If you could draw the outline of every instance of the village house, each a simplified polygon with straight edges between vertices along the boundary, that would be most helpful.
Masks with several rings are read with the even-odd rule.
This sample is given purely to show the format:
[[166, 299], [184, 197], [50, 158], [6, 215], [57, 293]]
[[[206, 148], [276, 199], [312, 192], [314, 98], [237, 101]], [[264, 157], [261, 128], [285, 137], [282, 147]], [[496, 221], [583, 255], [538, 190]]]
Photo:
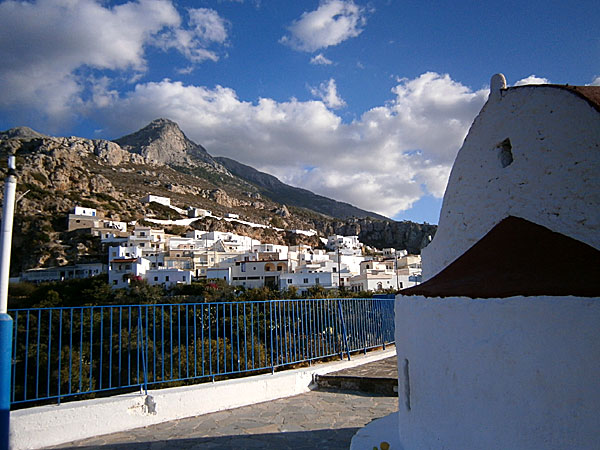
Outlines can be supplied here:
[[85, 263], [83, 264], [78, 264], [55, 267], [30, 269], [23, 272], [22, 273], [19, 281], [37, 283], [55, 281], [62, 281], [72, 279], [90, 278], [107, 272], [107, 265], [102, 263]]

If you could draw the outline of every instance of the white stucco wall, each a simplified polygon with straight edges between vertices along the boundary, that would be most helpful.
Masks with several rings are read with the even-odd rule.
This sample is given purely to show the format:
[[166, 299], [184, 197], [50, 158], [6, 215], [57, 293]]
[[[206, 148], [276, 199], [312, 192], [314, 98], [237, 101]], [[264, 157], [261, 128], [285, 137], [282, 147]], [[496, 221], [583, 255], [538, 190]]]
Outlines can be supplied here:
[[[399, 427], [401, 444], [406, 450], [433, 449], [512, 449], [598, 449], [600, 416], [600, 299], [569, 297], [515, 297], [503, 299], [433, 298], [396, 296], [396, 339], [399, 375]], [[405, 376], [405, 361], [408, 361], [408, 382]]]
[[[506, 216], [512, 215], [523, 218], [584, 242], [600, 249], [600, 213], [597, 208], [600, 199], [600, 113], [578, 96], [563, 89], [547, 86], [525, 86], [499, 91], [490, 97], [473, 124], [465, 141], [456, 158], [445, 194], [437, 232], [431, 244], [422, 251], [424, 280], [432, 277], [465, 252]], [[511, 141], [513, 162], [503, 168], [498, 145], [507, 138]]]

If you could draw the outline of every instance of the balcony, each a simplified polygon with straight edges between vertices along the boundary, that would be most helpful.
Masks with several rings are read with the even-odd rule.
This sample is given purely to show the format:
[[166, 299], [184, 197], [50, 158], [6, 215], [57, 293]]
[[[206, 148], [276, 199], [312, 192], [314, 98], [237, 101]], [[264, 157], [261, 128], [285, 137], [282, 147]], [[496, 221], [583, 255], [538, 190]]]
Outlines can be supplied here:
[[[240, 412], [222, 412], [234, 408], [262, 408], [252, 404], [273, 400], [273, 408], [281, 412], [296, 401], [303, 402], [304, 407], [294, 407], [285, 414], [340, 403], [353, 410], [372, 397], [312, 391], [314, 377], [352, 365], [391, 355], [389, 347], [386, 352], [366, 352], [371, 349], [385, 348], [393, 342], [394, 329], [393, 300], [365, 299], [317, 299], [313, 300], [291, 300], [158, 305], [112, 306], [10, 310], [15, 326], [12, 404], [13, 448], [37, 448], [100, 434], [129, 430], [150, 425], [164, 427], [175, 426], [186, 417], [200, 416], [209, 421], [212, 414], [234, 415]], [[46, 434], [40, 434], [38, 419], [45, 413], [53, 425]], [[288, 423], [278, 431], [293, 431], [294, 423]], [[59, 403], [54, 405], [29, 407], [45, 402]], [[298, 429], [308, 431], [299, 417]], [[68, 421], [61, 431], [61, 416]], [[396, 399], [391, 401], [392, 407], [398, 407]], [[353, 355], [352, 361], [339, 361]], [[380, 411], [386, 415], [389, 404]], [[29, 439], [42, 439], [37, 444]], [[334, 422], [343, 422], [340, 415]]]

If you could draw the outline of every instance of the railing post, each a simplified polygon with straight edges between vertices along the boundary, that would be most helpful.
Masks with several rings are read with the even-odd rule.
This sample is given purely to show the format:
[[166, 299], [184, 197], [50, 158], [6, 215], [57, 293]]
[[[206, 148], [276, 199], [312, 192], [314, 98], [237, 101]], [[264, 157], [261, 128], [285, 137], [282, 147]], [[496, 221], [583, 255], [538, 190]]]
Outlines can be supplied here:
[[142, 364], [143, 374], [143, 390], [145, 395], [147, 395], [147, 380], [148, 376], [147, 372], [146, 355], [146, 349], [144, 343], [144, 335], [142, 325], [142, 318], [141, 305], [138, 308], [138, 334], [140, 337], [140, 343], [138, 347], [138, 353], [141, 347]]
[[337, 301], [338, 311], [340, 318], [342, 327], [342, 331], [346, 349], [347, 355], [347, 357], [349, 361], [351, 360], [349, 346], [347, 336], [343, 313], [341, 305], [341, 301], [339, 298]]

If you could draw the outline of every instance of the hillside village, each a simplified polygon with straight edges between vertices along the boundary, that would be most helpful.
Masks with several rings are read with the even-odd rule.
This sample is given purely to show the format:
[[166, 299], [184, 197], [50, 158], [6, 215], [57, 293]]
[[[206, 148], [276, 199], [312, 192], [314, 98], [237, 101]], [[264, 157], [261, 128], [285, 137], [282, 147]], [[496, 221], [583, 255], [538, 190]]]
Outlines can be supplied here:
[[[319, 286], [325, 289], [346, 289], [354, 292], [396, 290], [413, 286], [421, 281], [421, 255], [412, 255], [403, 250], [388, 248], [379, 250], [364, 246], [357, 236], [330, 235], [327, 239], [320, 238], [324, 248], [314, 248], [308, 245], [281, 245], [265, 242], [231, 232], [192, 229], [183, 236], [166, 233], [162, 226], [188, 226], [205, 216], [220, 220], [238, 222], [254, 227], [270, 227], [240, 219], [239, 215], [231, 213], [219, 218], [207, 210], [191, 207], [184, 209], [171, 205], [170, 198], [147, 194], [142, 203], [157, 203], [186, 215], [188, 219], [164, 220], [146, 217], [143, 224], [110, 220], [95, 208], [76, 206], [68, 216], [68, 231], [85, 230], [99, 238], [108, 255], [107, 261], [27, 270], [22, 273], [20, 281], [34, 282], [57, 281], [94, 276], [108, 272], [108, 282], [113, 289], [127, 288], [133, 280], [144, 280], [150, 285], [161, 285], [167, 287], [203, 279], [220, 279], [232, 286], [247, 288], [267, 287], [281, 291], [293, 289], [302, 294], [312, 287]], [[294, 233], [313, 236], [318, 233], [313, 230], [290, 230]]]

